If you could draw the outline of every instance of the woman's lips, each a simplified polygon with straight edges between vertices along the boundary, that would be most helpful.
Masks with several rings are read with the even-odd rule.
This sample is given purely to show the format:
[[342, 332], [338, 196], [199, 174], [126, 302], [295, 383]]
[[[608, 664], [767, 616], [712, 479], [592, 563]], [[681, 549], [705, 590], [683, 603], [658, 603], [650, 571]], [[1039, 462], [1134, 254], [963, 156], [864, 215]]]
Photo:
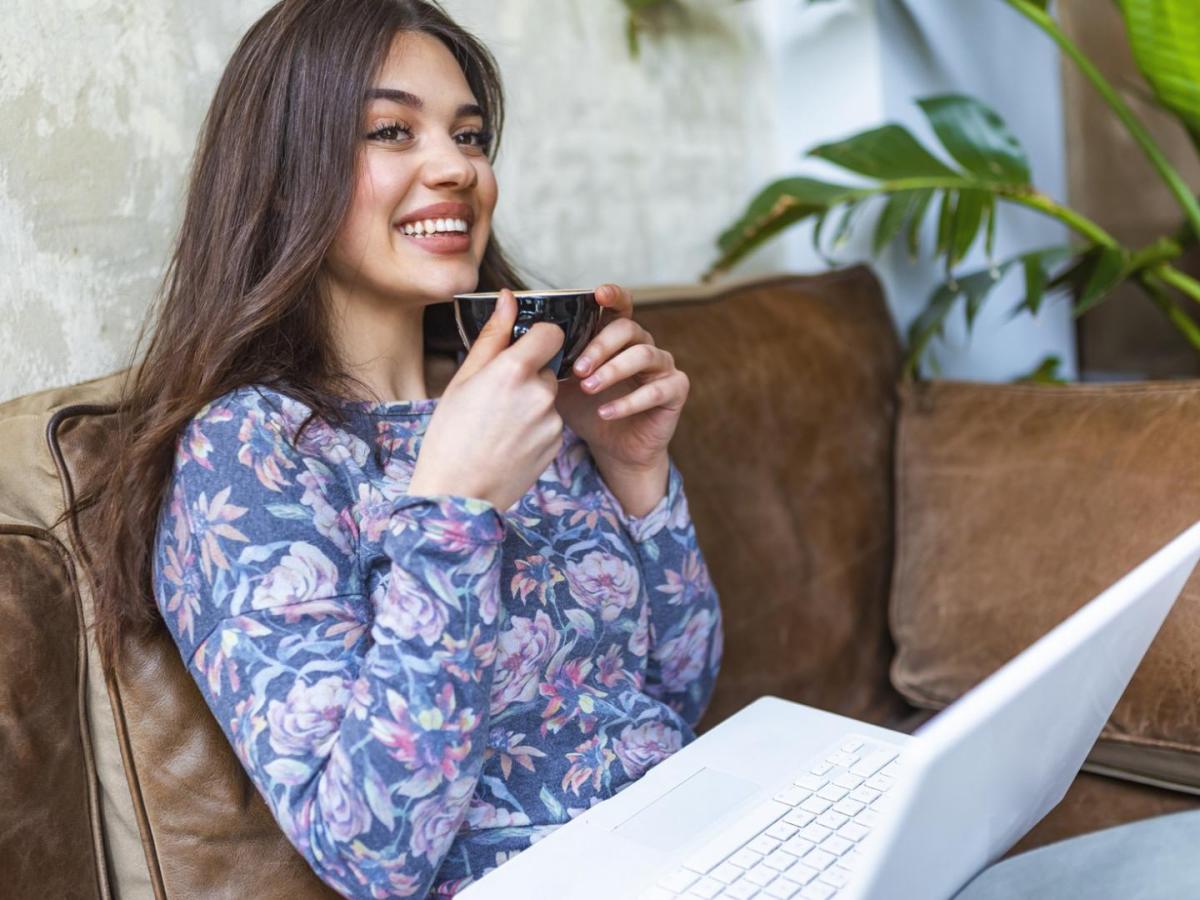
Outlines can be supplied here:
[[419, 237], [404, 234], [401, 228], [396, 228], [403, 238], [428, 252], [439, 255], [448, 255], [464, 253], [470, 249], [471, 243], [469, 234], [459, 233], [450, 233]]

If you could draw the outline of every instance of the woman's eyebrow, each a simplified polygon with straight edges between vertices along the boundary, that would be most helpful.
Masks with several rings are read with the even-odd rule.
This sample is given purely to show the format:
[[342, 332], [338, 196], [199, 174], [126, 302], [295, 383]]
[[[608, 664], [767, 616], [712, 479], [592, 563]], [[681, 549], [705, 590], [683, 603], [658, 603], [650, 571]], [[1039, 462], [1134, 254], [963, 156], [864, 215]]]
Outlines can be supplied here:
[[[417, 110], [423, 110], [424, 102], [417, 96], [407, 91], [396, 89], [373, 88], [368, 91], [368, 99], [381, 99], [393, 101]], [[456, 109], [455, 118], [459, 118], [474, 115], [483, 117], [483, 109], [477, 104], [470, 103], [461, 105]]]

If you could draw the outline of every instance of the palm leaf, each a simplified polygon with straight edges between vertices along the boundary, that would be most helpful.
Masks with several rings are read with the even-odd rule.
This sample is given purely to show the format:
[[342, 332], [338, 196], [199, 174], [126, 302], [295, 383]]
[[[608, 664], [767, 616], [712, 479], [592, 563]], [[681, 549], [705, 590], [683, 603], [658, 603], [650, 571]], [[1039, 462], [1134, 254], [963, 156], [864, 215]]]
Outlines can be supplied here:
[[717, 239], [721, 255], [704, 277], [708, 279], [731, 266], [765, 241], [793, 224], [809, 218], [825, 215], [833, 208], [880, 192], [876, 189], [855, 187], [827, 182], [805, 177], [795, 177], [776, 181], [768, 185], [751, 201], [743, 215]]
[[1028, 184], [1031, 178], [1029, 165], [1025, 152], [997, 113], [979, 101], [963, 95], [943, 95], [925, 98], [917, 101], [937, 136], [949, 154], [969, 172], [989, 182], [1023, 185]]
[[850, 171], [879, 180], [928, 177], [953, 177], [962, 175], [932, 155], [903, 126], [888, 124], [838, 141], [817, 146], [809, 151], [810, 155], [824, 159]]
[[1119, 5], [1124, 16], [1135, 61], [1161, 103], [1179, 117], [1195, 141], [1200, 146], [1200, 5], [1194, 0], [1119, 0]]

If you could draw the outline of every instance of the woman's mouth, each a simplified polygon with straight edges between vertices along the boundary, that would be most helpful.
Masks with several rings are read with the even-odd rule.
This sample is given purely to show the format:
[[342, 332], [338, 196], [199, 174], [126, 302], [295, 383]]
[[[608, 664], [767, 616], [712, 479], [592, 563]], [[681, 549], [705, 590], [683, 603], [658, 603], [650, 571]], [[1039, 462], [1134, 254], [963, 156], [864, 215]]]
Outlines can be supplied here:
[[468, 224], [463, 219], [434, 219], [394, 226], [396, 230], [409, 240], [427, 252], [442, 255], [464, 253], [470, 249], [471, 243]]

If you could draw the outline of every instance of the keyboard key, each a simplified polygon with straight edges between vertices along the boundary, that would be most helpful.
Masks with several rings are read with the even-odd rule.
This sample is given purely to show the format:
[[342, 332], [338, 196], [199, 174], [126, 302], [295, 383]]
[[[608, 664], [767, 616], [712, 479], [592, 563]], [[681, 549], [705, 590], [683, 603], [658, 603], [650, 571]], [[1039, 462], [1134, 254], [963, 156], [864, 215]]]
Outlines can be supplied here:
[[778, 802], [785, 804], [790, 807], [798, 805], [809, 797], [811, 793], [807, 789], [795, 786], [792, 786], [782, 791], [773, 798]]
[[749, 900], [758, 894], [758, 886], [743, 880], [726, 888], [724, 892], [720, 895], [723, 898], [731, 898], [731, 900]]
[[782, 872], [789, 868], [797, 861], [797, 857], [780, 849], [771, 854], [764, 859], [763, 864], [779, 872]]
[[844, 815], [830, 810], [817, 817], [816, 822], [822, 826], [832, 830], [836, 830], [846, 823], [849, 819]]
[[807, 884], [818, 876], [819, 871], [803, 862], [801, 860], [786, 872], [786, 877], [802, 885]]
[[861, 749], [864, 745], [864, 741], [856, 737], [846, 738], [841, 745], [840, 749], [844, 752], [849, 753], [854, 753]]
[[673, 891], [680, 894], [693, 884], [698, 878], [697, 874], [686, 869], [679, 869], [663, 877], [658, 880], [658, 885]]
[[815, 815], [800, 809], [795, 809], [787, 815], [783, 817], [782, 821], [795, 826], [798, 828], [802, 828], [807, 825], [815, 819]]
[[746, 844], [747, 848], [752, 850], [765, 856], [771, 853], [779, 846], [781, 842], [764, 834], [757, 837], [753, 840]]
[[746, 873], [742, 878], [760, 887], [764, 887], [774, 880], [778, 873], [766, 865], [760, 864]]
[[723, 890], [724, 886], [721, 882], [708, 877], [704, 877], [691, 886], [688, 895], [700, 898], [703, 900], [711, 900], [719, 894]]
[[796, 835], [784, 843], [780, 849], [792, 854], [794, 857], [802, 857], [812, 849], [816, 844], [798, 835]]
[[865, 804], [847, 797], [834, 805], [833, 810], [843, 815], [854, 817], [865, 808]]
[[714, 868], [748, 841], [767, 828], [788, 811], [788, 807], [767, 800], [751, 810], [716, 837], [691, 854], [682, 864], [696, 873], [704, 874]]
[[743, 875], [743, 869], [731, 863], [727, 862], [718, 866], [709, 873], [709, 877], [717, 880], [726, 885], [736, 882]]
[[853, 871], [860, 865], [864, 854], [856, 848], [840, 859], [839, 865], [844, 868]]
[[894, 750], [883, 749], [871, 752], [852, 765], [848, 766], [851, 774], [866, 778], [876, 774], [882, 768], [896, 758], [897, 754]]
[[826, 762], [822, 762], [813, 766], [810, 770], [811, 774], [820, 776], [825, 774], [830, 771], [832, 765]]
[[871, 810], [863, 810], [854, 820], [868, 828], [874, 828], [877, 824], [880, 818], [879, 814]]
[[837, 889], [844, 887], [850, 880], [850, 872], [840, 867], [836, 866], [824, 872], [819, 877], [820, 881]]
[[834, 863], [838, 859], [833, 855], [822, 850], [818, 847], [809, 853], [804, 859], [805, 864], [819, 870], [824, 870]]
[[850, 841], [835, 834], [828, 838], [820, 845], [820, 849], [838, 856], [842, 855], [853, 848], [854, 844]]
[[860, 841], [869, 833], [869, 829], [858, 822], [852, 821], [844, 825], [839, 829], [838, 834], [843, 837], [851, 841], [856, 842]]
[[781, 841], [785, 841], [792, 837], [798, 830], [798, 826], [789, 824], [782, 820], [773, 825], [764, 833], [771, 837]]
[[800, 835], [806, 839], [818, 844], [827, 838], [831, 832], [829, 829], [814, 822], [801, 829]]
[[895, 777], [899, 774], [900, 766], [898, 762], [893, 762], [882, 769], [881, 774], [883, 774], [891, 777]]
[[889, 776], [878, 774], [870, 778], [866, 782], [866, 786], [882, 792], [891, 788], [894, 783], [895, 779]]
[[823, 787], [828, 783], [825, 777], [809, 773], [801, 776], [793, 781], [796, 786], [812, 791], [817, 791]]
[[824, 761], [840, 768], [850, 768], [857, 763], [859, 759], [857, 755], [839, 751], [829, 754]]
[[827, 900], [835, 894], [835, 889], [828, 885], [817, 882], [813, 882], [803, 888], [799, 896], [803, 900]]
[[832, 802], [837, 802], [847, 796], [848, 790], [831, 783], [827, 785], [817, 792], [817, 796]]
[[743, 848], [728, 858], [727, 862], [739, 867], [744, 870], [752, 868], [762, 860], [763, 855], [755, 851], [748, 848]]
[[839, 775], [833, 779], [832, 783], [849, 790], [856, 788], [862, 784], [864, 779], [847, 772]]
[[815, 815], [819, 815], [832, 807], [832, 803], [816, 796], [811, 796], [799, 805], [800, 808]]
[[789, 900], [799, 891], [801, 886], [791, 881], [784, 877], [780, 877], [765, 888], [763, 893], [767, 896], [781, 900]]
[[851, 792], [850, 797], [855, 800], [866, 804], [870, 804], [880, 796], [880, 792], [870, 787], [864, 785]]

